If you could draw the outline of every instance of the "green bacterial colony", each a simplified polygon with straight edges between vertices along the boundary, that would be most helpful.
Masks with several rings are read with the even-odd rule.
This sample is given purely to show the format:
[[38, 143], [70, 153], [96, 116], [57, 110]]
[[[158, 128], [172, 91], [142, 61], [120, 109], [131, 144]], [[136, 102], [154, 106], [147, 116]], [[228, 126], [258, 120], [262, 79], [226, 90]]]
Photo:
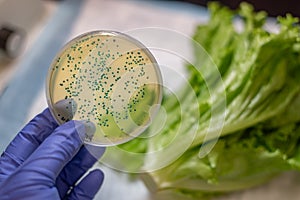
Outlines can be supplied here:
[[[107, 145], [125, 142], [140, 134], [148, 125], [151, 120], [151, 107], [160, 103], [161, 97], [161, 78], [155, 60], [147, 49], [142, 45], [131, 38], [127, 38], [125, 35], [116, 33], [110, 34], [105, 34], [101, 32], [93, 32], [79, 37], [69, 42], [53, 62], [49, 82], [49, 96], [52, 105], [64, 99], [72, 99], [76, 105], [76, 110], [72, 116], [74, 120], [87, 120], [93, 122], [96, 127], [96, 134], [86, 138], [86, 142], [102, 145]], [[53, 112], [57, 120], [61, 123], [67, 122], [70, 118], [54, 109]], [[66, 104], [66, 109], [69, 110], [71, 105]]]

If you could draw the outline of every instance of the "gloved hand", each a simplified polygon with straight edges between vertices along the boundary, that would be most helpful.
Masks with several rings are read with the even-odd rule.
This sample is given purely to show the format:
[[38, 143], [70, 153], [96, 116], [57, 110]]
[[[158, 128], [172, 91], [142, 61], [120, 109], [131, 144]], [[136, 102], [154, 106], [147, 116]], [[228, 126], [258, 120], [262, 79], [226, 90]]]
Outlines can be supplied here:
[[81, 177], [97, 160], [104, 152], [104, 148], [83, 145], [82, 137], [85, 137], [86, 127], [90, 124], [78, 121], [70, 121], [60, 126], [55, 121], [48, 109], [46, 109], [25, 126], [9, 145], [0, 158], [0, 199], [11, 199], [15, 200], [22, 199], [38, 200], [73, 199], [77, 199], [84, 200], [93, 198], [101, 186], [104, 177], [103, 172], [97, 169], [91, 172], [77, 184], [76, 183]]

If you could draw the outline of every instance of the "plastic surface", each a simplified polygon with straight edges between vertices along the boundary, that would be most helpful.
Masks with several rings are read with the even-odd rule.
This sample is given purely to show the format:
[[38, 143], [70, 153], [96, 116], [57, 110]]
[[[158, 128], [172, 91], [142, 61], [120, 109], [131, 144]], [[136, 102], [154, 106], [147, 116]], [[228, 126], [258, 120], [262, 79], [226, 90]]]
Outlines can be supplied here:
[[[77, 37], [69, 42], [61, 51], [54, 60], [50, 68], [47, 83], [47, 101], [53, 115], [60, 125], [71, 119], [78, 120], [87, 120], [94, 123], [96, 130], [95, 135], [89, 135], [84, 139], [86, 143], [101, 146], [107, 146], [120, 144], [130, 140], [136, 137], [146, 129], [159, 108], [162, 96], [162, 83], [160, 71], [154, 57], [147, 48], [136, 40], [124, 34], [110, 31], [93, 31]], [[66, 98], [70, 101], [61, 101]]]

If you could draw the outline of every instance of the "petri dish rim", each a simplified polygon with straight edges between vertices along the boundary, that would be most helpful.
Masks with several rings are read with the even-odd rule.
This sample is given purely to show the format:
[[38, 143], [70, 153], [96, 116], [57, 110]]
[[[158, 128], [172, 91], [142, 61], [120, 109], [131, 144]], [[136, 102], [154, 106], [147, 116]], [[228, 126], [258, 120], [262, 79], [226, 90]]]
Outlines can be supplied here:
[[137, 137], [141, 134], [148, 128], [151, 123], [151, 117], [156, 116], [160, 108], [163, 96], [163, 81], [161, 71], [159, 68], [158, 62], [148, 48], [141, 42], [127, 34], [121, 32], [110, 30], [96, 30], [77, 35], [72, 39], [65, 43], [55, 56], [52, 61], [49, 67], [47, 74], [45, 88], [46, 86], [46, 96], [47, 104], [49, 108], [51, 114], [56, 122], [60, 125], [64, 123], [60, 121], [57, 117], [54, 112], [54, 108], [52, 102], [52, 97], [50, 93], [50, 89], [51, 81], [53, 74], [53, 68], [55, 64], [58, 59], [65, 51], [69, 49], [72, 44], [84, 37], [91, 35], [102, 35], [121, 37], [129, 41], [134, 44], [139, 48], [142, 49], [149, 58], [152, 64], [155, 69], [155, 72], [157, 79], [159, 87], [159, 92], [157, 95], [158, 97], [156, 109], [152, 113], [151, 111], [151, 116], [144, 127], [140, 129], [140, 132], [134, 136], [128, 134], [127, 139], [122, 140], [118, 142], [104, 143], [99, 144], [92, 142], [84, 141], [84, 143], [96, 146], [103, 146], [101, 147], [109, 146], [113, 146], [125, 143]]

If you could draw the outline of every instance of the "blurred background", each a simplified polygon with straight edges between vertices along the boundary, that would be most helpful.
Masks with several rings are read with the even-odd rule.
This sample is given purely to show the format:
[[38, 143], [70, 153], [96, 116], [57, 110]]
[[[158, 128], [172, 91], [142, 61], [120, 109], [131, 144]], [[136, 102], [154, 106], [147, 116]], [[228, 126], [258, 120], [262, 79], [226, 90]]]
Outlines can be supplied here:
[[[59, 49], [70, 39], [82, 33], [92, 30], [103, 29], [123, 31], [147, 27], [160, 27], [170, 29], [191, 36], [196, 25], [207, 21], [209, 15], [205, 7], [208, 1], [204, 0], [161, 1], [155, 0], [142, 1], [136, 0], [62, 0], [58, 1], [50, 0], [0, 0], [0, 135], [1, 139], [0, 146], [0, 151], [3, 151], [8, 143], [26, 122], [47, 106], [45, 94], [45, 84], [48, 68]], [[146, 199], [149, 194], [144, 185], [140, 181], [134, 182], [130, 181], [126, 174], [120, 174], [101, 165], [107, 175], [103, 189], [99, 193], [96, 199], [124, 199], [124, 195], [129, 199]], [[238, 193], [222, 199], [273, 199], [293, 199], [298, 190], [295, 184], [295, 174], [285, 174], [264, 187]], [[262, 1], [256, 0], [247, 0], [258, 10], [266, 10], [270, 16], [284, 15], [289, 12], [296, 16], [300, 16], [300, 3], [296, 0], [278, 1], [266, 0]], [[174, 65], [181, 65], [170, 58], [158, 55], [159, 61]], [[225, 0], [222, 3], [236, 9], [241, 1]]]
[[[250, 3], [254, 6], [256, 11], [264, 10], [264, 11], [268, 12], [269, 16], [273, 16], [284, 15], [287, 13], [290, 13], [295, 16], [300, 16], [300, 5], [299, 1], [295, 0], [288, 0], [284, 1], [274, 0], [262, 0], [264, 1], [256, 0], [245, 0], [243, 1]], [[240, 3], [244, 0], [221, 0], [222, 4], [226, 5], [233, 9], [237, 8]], [[180, 0], [182, 1], [196, 4], [204, 6], [207, 5], [208, 0]]]

